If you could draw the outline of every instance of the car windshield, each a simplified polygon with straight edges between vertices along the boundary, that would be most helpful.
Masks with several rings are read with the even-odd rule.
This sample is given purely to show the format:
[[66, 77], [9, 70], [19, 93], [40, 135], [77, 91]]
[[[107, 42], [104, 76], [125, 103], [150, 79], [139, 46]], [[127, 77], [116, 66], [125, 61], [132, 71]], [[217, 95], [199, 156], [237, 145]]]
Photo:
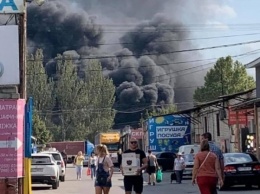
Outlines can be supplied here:
[[32, 156], [32, 164], [50, 164], [51, 162], [51, 161], [50, 157], [46, 156]]
[[116, 143], [114, 144], [106, 144], [108, 150], [111, 151], [118, 151], [119, 147], [120, 146]]
[[56, 153], [52, 153], [53, 158], [57, 161], [61, 161], [62, 160], [60, 154]]
[[240, 153], [242, 154], [237, 154], [237, 153], [235, 154], [228, 154], [224, 155], [224, 159], [225, 163], [246, 163], [251, 162], [254, 160], [249, 156], [251, 155]]
[[194, 155], [192, 154], [187, 154], [183, 156], [185, 161], [186, 162], [193, 162], [194, 160]]

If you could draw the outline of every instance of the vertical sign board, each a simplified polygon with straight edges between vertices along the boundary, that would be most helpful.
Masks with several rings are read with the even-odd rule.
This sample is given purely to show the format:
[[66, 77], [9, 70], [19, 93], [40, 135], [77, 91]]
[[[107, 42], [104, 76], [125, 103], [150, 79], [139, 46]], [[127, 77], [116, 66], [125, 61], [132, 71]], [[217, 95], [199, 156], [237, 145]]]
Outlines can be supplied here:
[[0, 13], [10, 14], [17, 13], [23, 13], [25, 11], [24, 0], [0, 0]]
[[19, 39], [18, 26], [16, 25], [8, 25], [4, 26], [0, 26], [0, 78], [0, 85], [18, 85], [20, 84], [19, 67]]
[[0, 100], [0, 178], [19, 177], [23, 177], [23, 160], [24, 152], [23, 148], [24, 128], [25, 101], [26, 100], [21, 99], [17, 100]]
[[155, 152], [169, 151], [173, 152], [177, 152], [179, 147], [183, 145], [187, 145], [191, 143], [190, 123], [189, 118], [180, 116], [181, 115], [169, 115], [165, 116], [159, 117], [154, 117], [148, 120], [149, 142], [149, 149]]

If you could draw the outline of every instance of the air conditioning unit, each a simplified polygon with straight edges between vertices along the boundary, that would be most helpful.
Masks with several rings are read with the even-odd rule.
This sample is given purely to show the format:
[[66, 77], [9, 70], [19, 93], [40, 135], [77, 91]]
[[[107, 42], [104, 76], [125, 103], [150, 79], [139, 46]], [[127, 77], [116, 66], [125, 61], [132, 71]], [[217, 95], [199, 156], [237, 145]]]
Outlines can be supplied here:
[[224, 109], [220, 109], [219, 112], [219, 116], [221, 121], [225, 120], [227, 116], [226, 114], [226, 110], [223, 108]]

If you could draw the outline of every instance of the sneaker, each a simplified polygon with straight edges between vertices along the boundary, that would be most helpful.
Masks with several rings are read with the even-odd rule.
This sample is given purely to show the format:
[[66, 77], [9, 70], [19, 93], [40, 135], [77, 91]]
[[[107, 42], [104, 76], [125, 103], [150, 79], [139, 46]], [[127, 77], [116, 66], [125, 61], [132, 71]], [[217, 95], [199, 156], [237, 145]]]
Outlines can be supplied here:
[[153, 183], [153, 186], [155, 186], [155, 183]]

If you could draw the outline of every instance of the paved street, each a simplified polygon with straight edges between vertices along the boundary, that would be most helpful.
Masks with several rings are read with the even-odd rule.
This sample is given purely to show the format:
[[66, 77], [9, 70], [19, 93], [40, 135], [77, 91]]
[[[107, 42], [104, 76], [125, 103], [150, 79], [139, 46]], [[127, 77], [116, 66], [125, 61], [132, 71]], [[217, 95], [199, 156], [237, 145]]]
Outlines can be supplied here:
[[[75, 172], [74, 168], [70, 166], [67, 169], [66, 182], [60, 184], [60, 186], [57, 190], [53, 190], [47, 186], [37, 185], [33, 185], [33, 194], [85, 194], [83, 193], [90, 194], [95, 194], [93, 185], [93, 181], [84, 173], [84, 178], [80, 181], [75, 180]], [[144, 190], [143, 194], [160, 194], [158, 193], [170, 194], [174, 193], [179, 194], [199, 194], [197, 186], [192, 186], [189, 179], [183, 181], [183, 184], [170, 184], [170, 173], [164, 173], [164, 181], [156, 186], [149, 186], [145, 182]], [[123, 194], [124, 192], [123, 190], [122, 175], [119, 173], [117, 171], [113, 177], [113, 186], [110, 193], [113, 194]], [[224, 192], [218, 192], [221, 194], [233, 194], [237, 193], [250, 194], [259, 194], [259, 190], [255, 189], [247, 190], [243, 187], [236, 187]], [[86, 172], [86, 168], [84, 168], [84, 172]], [[145, 177], [146, 179], [146, 174]]]

